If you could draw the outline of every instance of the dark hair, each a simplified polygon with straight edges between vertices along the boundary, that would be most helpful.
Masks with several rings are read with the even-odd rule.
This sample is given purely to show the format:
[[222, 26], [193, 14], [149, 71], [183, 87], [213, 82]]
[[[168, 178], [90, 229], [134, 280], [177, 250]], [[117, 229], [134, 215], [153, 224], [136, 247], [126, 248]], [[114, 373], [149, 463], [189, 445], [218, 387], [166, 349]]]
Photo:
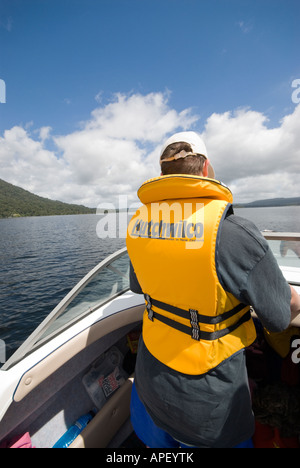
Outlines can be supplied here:
[[[201, 155], [195, 156], [190, 155], [185, 158], [167, 162], [162, 162], [161, 166], [161, 170], [163, 175], [176, 174], [183, 174], [198, 175], [202, 173], [204, 163], [206, 158]], [[173, 156], [183, 150], [187, 152], [193, 152], [192, 148], [188, 143], [182, 142], [178, 142], [169, 145], [164, 151], [161, 157], [161, 160], [169, 158]]]

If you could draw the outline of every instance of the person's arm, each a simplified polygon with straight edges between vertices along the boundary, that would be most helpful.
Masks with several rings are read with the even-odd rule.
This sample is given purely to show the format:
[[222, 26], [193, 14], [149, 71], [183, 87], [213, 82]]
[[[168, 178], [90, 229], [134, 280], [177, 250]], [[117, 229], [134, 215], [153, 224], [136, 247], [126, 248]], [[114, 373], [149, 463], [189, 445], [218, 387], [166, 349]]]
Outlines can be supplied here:
[[254, 224], [247, 220], [233, 215], [224, 220], [221, 233], [218, 259], [219, 269], [224, 289], [231, 293], [243, 303], [251, 305], [265, 328], [271, 332], [281, 332], [289, 327], [291, 320], [291, 289], [284, 277], [268, 244]]
[[291, 300], [290, 304], [291, 310], [291, 325], [295, 326], [300, 327], [300, 297], [296, 290], [291, 286], [290, 285], [291, 291]]

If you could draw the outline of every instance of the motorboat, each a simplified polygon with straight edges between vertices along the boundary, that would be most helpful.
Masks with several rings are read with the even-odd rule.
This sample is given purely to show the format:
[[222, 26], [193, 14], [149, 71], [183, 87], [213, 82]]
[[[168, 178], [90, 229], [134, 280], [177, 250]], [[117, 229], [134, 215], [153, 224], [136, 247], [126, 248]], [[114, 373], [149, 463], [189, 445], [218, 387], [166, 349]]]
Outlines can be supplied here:
[[[69, 448], [121, 448], [132, 433], [130, 418], [130, 400], [138, 338], [141, 331], [142, 317], [145, 306], [144, 297], [133, 293], [129, 287], [129, 258], [125, 247], [107, 258], [90, 271], [68, 294], [10, 358], [5, 362], [0, 371], [0, 446], [25, 433], [29, 433], [33, 446], [39, 448], [53, 448], [70, 426], [82, 416], [93, 411], [93, 418], [69, 445]], [[267, 231], [263, 233], [269, 244], [287, 281], [300, 293], [300, 233], [279, 233]]]

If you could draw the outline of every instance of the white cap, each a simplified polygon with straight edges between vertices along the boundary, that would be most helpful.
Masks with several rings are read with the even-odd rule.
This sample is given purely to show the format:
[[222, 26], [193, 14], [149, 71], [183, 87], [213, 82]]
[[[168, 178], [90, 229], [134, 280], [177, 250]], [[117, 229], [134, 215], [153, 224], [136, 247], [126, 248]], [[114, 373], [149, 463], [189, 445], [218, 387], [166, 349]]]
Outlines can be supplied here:
[[192, 131], [187, 131], [189, 132], [180, 132], [173, 135], [165, 142], [162, 148], [160, 156], [161, 156], [167, 147], [168, 146], [174, 143], [183, 142], [187, 143], [191, 146], [194, 153], [204, 155], [207, 159], [207, 152], [206, 147], [203, 141], [200, 136], [196, 133]]
[[[203, 155], [206, 159], [208, 158], [206, 146], [200, 136], [196, 132], [190, 131], [185, 132], [180, 132], [175, 134], [168, 138], [161, 149], [160, 158], [167, 147], [172, 144], [182, 142], [187, 143], [191, 146], [193, 153], [181, 152], [171, 158], [167, 158], [165, 161], [160, 159], [160, 163], [166, 162], [179, 159], [179, 158], [183, 158], [190, 155]], [[208, 172], [208, 177], [214, 178], [214, 171], [211, 165], [209, 163]]]

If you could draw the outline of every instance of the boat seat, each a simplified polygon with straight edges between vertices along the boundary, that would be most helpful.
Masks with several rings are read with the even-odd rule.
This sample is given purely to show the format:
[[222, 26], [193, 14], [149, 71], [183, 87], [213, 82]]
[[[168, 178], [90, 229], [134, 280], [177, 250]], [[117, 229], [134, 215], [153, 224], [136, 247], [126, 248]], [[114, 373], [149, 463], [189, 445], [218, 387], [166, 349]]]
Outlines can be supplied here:
[[75, 440], [68, 448], [106, 448], [115, 435], [130, 416], [130, 408], [131, 390], [134, 379], [132, 375], [112, 396]]

